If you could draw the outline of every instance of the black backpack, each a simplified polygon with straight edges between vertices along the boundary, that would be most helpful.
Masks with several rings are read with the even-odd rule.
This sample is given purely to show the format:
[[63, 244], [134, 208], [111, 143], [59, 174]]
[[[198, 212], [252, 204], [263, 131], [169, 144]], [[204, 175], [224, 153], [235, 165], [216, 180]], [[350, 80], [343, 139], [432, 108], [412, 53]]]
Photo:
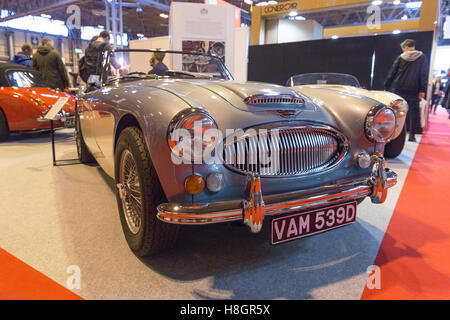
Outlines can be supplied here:
[[102, 54], [106, 47], [107, 43], [103, 43], [97, 48], [90, 43], [88, 47], [87, 47], [85, 51], [85, 55], [80, 59], [78, 63], [79, 71], [80, 76], [83, 81], [87, 83], [90, 75], [95, 74], [99, 74], [100, 70], [99, 69], [101, 66]]

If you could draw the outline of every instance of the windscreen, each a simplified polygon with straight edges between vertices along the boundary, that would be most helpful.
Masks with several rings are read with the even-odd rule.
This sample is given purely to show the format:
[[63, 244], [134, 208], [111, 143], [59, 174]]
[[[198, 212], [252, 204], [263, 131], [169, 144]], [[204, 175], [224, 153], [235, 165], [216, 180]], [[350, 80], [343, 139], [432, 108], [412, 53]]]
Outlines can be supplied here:
[[312, 73], [308, 74], [304, 74], [298, 75], [292, 77], [287, 81], [287, 86], [293, 87], [291, 86], [311, 85], [344, 85], [351, 86], [359, 88], [360, 84], [356, 77], [351, 75], [334, 73]]
[[10, 85], [13, 87], [49, 87], [37, 72], [23, 71], [10, 71], [8, 74]]
[[118, 79], [124, 81], [137, 79], [141, 78], [145, 79], [150, 78], [164, 79], [168, 78], [181, 79], [200, 79], [223, 80], [230, 80], [231, 76], [225, 66], [222, 59], [219, 57], [195, 52], [189, 53], [178, 53], [162, 51], [155, 52], [143, 50], [130, 50], [124, 51], [119, 51], [114, 52], [110, 55], [108, 69], [108, 81], [116, 80]]

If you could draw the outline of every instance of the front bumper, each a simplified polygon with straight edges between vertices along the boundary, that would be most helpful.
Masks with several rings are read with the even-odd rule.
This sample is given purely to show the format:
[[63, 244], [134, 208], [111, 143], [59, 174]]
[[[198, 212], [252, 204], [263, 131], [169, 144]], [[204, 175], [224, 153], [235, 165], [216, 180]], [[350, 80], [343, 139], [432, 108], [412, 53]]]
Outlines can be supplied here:
[[385, 160], [379, 155], [373, 155], [372, 159], [374, 163], [370, 177], [342, 181], [333, 185], [328, 185], [310, 189], [281, 194], [263, 196], [261, 192], [261, 179], [255, 175], [249, 176], [248, 190], [246, 199], [210, 203], [206, 204], [191, 204], [185, 205], [173, 203], [164, 203], [158, 206], [158, 212], [157, 217], [162, 221], [175, 224], [192, 225], [200, 225], [243, 220], [254, 233], [261, 230], [264, 217], [300, 211], [306, 209], [324, 206], [347, 201], [364, 198], [370, 196], [373, 203], [383, 203], [387, 195], [387, 190], [397, 184], [397, 174], [389, 169], [385, 169]]

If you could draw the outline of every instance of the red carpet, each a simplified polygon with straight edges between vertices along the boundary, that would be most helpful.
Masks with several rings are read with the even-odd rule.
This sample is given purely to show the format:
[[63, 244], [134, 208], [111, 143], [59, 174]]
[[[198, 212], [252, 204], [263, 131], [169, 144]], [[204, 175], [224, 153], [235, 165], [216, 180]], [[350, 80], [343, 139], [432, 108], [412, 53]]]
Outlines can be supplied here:
[[368, 289], [366, 286], [361, 299], [450, 299], [450, 124], [447, 112], [440, 108], [438, 115], [431, 115], [428, 130], [424, 133], [399, 198], [391, 220], [374, 264], [381, 268], [381, 289]]
[[0, 248], [0, 300], [81, 300], [82, 298], [57, 283], [33, 268], [13, 256], [4, 250]]

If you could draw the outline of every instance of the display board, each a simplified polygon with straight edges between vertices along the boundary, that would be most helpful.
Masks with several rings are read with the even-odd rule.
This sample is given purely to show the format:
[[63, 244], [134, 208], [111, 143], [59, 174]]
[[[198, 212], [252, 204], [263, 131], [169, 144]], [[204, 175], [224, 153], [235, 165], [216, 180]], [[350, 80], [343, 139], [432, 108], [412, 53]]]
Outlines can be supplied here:
[[[223, 58], [229, 70], [233, 73], [234, 69], [235, 36], [234, 23], [235, 9], [231, 6], [206, 5], [195, 3], [173, 2], [170, 9], [169, 24], [169, 34], [171, 41], [171, 46], [173, 50], [194, 50], [199, 52], [212, 53], [217, 55]], [[191, 59], [191, 56], [185, 56], [183, 62], [181, 57], [174, 56], [173, 64], [175, 69], [190, 68], [200, 68], [207, 71], [207, 67], [205, 59]]]
[[[358, 78], [362, 86], [366, 88], [380, 90], [384, 90], [384, 81], [390, 67], [395, 59], [401, 52], [400, 43], [408, 37], [417, 41], [417, 49], [422, 51], [429, 57], [431, 52], [433, 32], [415, 32], [403, 34], [341, 38], [336, 40], [330, 39], [278, 44], [251, 46], [249, 50], [248, 79], [252, 81], [259, 81], [285, 85], [288, 78], [296, 74], [320, 72], [331, 72], [351, 74]], [[372, 79], [372, 61], [375, 57], [374, 72]]]

